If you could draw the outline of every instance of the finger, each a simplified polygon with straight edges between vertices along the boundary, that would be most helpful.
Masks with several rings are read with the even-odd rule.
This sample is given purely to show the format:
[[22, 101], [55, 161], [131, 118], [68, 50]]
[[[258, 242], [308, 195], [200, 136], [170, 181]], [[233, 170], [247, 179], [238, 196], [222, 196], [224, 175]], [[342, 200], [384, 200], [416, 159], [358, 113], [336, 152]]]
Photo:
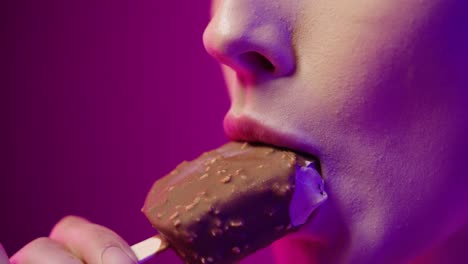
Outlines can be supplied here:
[[104, 227], [92, 223], [82, 218], [74, 216], [68, 216], [61, 220], [53, 229], [49, 237], [63, 244], [75, 255], [88, 264], [101, 264], [120, 263], [124, 264], [137, 263], [136, 257], [130, 249], [129, 245], [120, 237], [114, 232]]
[[0, 264], [9, 264], [8, 256], [7, 255], [1, 243], [0, 244]]
[[78, 258], [72, 255], [64, 246], [59, 243], [48, 238], [39, 238], [31, 242], [24, 247], [13, 256], [10, 260], [12, 264], [83, 264]]

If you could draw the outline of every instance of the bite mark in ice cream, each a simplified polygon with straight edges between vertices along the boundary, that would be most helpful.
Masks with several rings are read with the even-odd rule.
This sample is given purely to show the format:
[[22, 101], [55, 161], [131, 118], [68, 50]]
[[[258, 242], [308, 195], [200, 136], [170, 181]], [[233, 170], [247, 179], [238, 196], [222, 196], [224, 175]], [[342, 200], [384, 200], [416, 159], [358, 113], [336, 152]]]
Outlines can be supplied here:
[[316, 169], [312, 162], [305, 166], [300, 166], [296, 168], [296, 184], [289, 211], [292, 225], [297, 226], [303, 225], [307, 220], [315, 209], [319, 207], [328, 197], [324, 189], [324, 181]]

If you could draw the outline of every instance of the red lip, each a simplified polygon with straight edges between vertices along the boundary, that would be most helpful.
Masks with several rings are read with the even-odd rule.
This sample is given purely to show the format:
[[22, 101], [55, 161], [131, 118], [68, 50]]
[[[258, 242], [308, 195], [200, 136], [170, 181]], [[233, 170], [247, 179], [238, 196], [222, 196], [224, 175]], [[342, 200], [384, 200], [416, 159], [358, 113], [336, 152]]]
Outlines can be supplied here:
[[312, 156], [319, 161], [319, 154], [317, 150], [309, 144], [307, 144], [306, 140], [298, 137], [297, 136], [279, 132], [279, 129], [275, 129], [262, 124], [258, 121], [246, 116], [235, 116], [229, 113], [224, 120], [224, 130], [226, 134], [231, 140], [238, 141], [243, 141], [266, 144], [289, 149], [307, 156]]

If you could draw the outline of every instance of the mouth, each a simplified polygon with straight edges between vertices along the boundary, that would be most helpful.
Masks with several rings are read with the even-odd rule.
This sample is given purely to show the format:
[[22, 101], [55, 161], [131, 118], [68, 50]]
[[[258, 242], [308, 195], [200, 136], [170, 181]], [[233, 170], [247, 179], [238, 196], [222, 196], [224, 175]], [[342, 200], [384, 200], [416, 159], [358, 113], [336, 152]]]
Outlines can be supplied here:
[[[288, 133], [287, 130], [268, 125], [255, 119], [245, 115], [237, 116], [228, 112], [224, 120], [224, 127], [225, 133], [231, 140], [236, 141], [247, 142], [255, 144], [269, 145], [278, 148], [293, 151], [312, 163], [322, 179], [326, 182], [326, 177], [325, 173], [322, 169], [320, 157], [320, 150], [306, 137], [297, 135], [301, 133]], [[291, 241], [300, 240], [302, 244], [307, 242], [310, 247], [314, 247], [321, 239], [316, 234], [320, 232], [310, 231], [307, 231], [290, 234], [288, 240]], [[309, 219], [318, 217], [315, 211], [308, 217]], [[305, 197], [301, 197], [299, 200], [303, 201]]]
[[308, 144], [306, 139], [296, 135], [289, 133], [264, 125], [260, 122], [252, 118], [243, 115], [241, 116], [236, 116], [232, 114], [227, 114], [224, 120], [224, 130], [229, 139], [235, 141], [242, 141], [255, 144], [270, 145], [277, 148], [290, 150], [302, 156], [307, 160], [313, 161], [319, 173], [323, 176], [320, 164], [319, 151], [310, 144]]

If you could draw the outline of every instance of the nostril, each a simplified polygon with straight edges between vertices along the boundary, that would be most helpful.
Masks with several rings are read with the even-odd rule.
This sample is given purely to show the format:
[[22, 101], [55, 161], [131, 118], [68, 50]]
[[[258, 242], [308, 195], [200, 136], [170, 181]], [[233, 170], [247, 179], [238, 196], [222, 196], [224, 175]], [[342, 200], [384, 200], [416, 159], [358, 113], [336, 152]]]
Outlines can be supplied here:
[[271, 73], [275, 72], [275, 67], [271, 61], [264, 56], [257, 52], [251, 51], [250, 52], [246, 52], [239, 55], [239, 59], [243, 67], [255, 74], [257, 74], [263, 72]]

